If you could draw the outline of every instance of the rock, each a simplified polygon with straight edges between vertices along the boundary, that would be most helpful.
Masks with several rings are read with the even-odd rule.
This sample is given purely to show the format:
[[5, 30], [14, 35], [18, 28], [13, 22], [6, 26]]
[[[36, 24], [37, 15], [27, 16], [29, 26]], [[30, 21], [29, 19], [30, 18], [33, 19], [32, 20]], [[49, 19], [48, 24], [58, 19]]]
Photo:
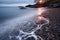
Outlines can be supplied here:
[[60, 3], [53, 3], [55, 4], [51, 4], [47, 7], [52, 8], [60, 8]]
[[21, 6], [17, 6], [21, 9], [26, 9], [26, 7]]
[[37, 8], [43, 7], [54, 8], [60, 8], [60, 3], [56, 3], [52, 4], [47, 4], [49, 5], [45, 4], [40, 4], [28, 5], [25, 7]]
[[33, 5], [28, 5], [25, 7], [35, 8], [39, 8], [43, 6], [35, 4]]
[[26, 7], [36, 8], [36, 6], [34, 5], [27, 5]]

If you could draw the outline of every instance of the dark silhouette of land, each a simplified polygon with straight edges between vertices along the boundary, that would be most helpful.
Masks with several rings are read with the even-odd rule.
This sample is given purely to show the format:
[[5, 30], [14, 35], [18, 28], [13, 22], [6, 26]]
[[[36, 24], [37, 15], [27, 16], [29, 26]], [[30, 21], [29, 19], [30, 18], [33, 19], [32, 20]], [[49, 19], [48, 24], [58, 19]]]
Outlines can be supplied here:
[[[31, 7], [31, 8], [47, 7], [50, 6], [50, 7], [53, 7], [56, 6], [56, 7], [60, 7], [60, 1], [59, 0], [51, 0], [43, 3], [39, 3], [38, 1], [36, 4], [33, 5], [27, 5], [26, 7]], [[56, 5], [54, 5], [55, 3]], [[58, 6], [56, 6], [56, 5], [58, 5]], [[57, 3], [57, 4], [56, 3]], [[52, 4], [53, 4], [53, 5]]]

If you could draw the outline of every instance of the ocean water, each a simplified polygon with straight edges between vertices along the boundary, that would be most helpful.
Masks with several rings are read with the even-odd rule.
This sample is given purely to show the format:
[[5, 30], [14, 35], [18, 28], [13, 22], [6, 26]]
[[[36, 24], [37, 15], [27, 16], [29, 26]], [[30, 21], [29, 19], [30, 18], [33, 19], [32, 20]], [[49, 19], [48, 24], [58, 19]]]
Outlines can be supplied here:
[[[8, 24], [5, 26], [12, 26], [13, 23], [15, 26], [16, 21], [18, 24], [21, 23], [23, 21], [25, 21], [29, 19], [30, 21], [34, 16], [34, 14], [35, 16], [37, 12], [36, 9], [32, 8], [21, 9], [17, 6], [18, 7], [14, 6], [4, 6], [0, 7], [0, 27], [4, 27], [3, 25]], [[31, 18], [31, 19], [30, 20], [30, 18]], [[2, 28], [0, 28], [0, 29], [1, 29]]]
[[[33, 10], [35, 10], [30, 8], [22, 9], [21, 9], [17, 6], [18, 7], [14, 6], [1, 6], [0, 9], [0, 22], [2, 22], [6, 19], [9, 19], [14, 18], [20, 16], [20, 17], [27, 14], [31, 14], [29, 12]], [[28, 12], [26, 11], [29, 10]]]
[[[17, 6], [11, 6], [13, 5], [9, 6], [0, 6], [0, 40], [21, 40], [21, 36], [22, 38], [22, 40], [29, 39], [27, 38], [32, 37], [36, 40], [38, 39], [41, 40], [39, 39], [43, 40], [42, 37], [39, 36], [38, 38], [36, 34], [35, 36], [35, 30], [36, 32], [39, 28], [40, 30], [42, 26], [48, 24], [50, 23], [48, 22], [53, 22], [50, 24], [54, 24], [57, 23], [55, 24], [60, 23], [59, 19], [60, 21], [59, 17], [60, 17], [59, 13], [60, 15], [60, 10], [59, 12], [60, 8], [43, 8], [45, 7], [39, 8], [31, 8], [21, 9]], [[42, 13], [43, 14], [42, 17], [43, 22], [46, 22], [42, 24], [39, 24], [36, 28], [32, 26], [35, 24], [34, 21], [36, 19], [34, 19], [38, 13], [39, 14]], [[39, 16], [39, 15], [38, 14], [38, 16]], [[48, 19], [47, 20], [47, 18], [48, 18]], [[55, 20], [55, 21], [54, 22], [54, 20]], [[23, 32], [23, 30], [24, 30], [24, 31]], [[34, 31], [31, 31], [32, 30]], [[26, 31], [26, 32], [25, 33], [25, 31]], [[30, 32], [30, 33], [29, 34], [29, 32]], [[31, 38], [31, 40], [32, 40], [32, 39]]]
[[[35, 16], [37, 12], [36, 9], [32, 8], [21, 9], [17, 6], [0, 6], [0, 40], [9, 40], [9, 33], [13, 31], [14, 29], [19, 28], [16, 26], [19, 26], [22, 22], [23, 24], [26, 23], [28, 21], [32, 21]], [[8, 34], [7, 35], [7, 33], [8, 33]], [[4, 37], [4, 35], [5, 35], [5, 36]]]
[[[32, 1], [30, 0], [31, 1], [25, 0], [0, 0], [0, 40], [10, 40], [9, 37], [11, 31], [12, 33], [12, 30], [14, 34], [12, 35], [16, 34], [14, 32], [13, 30], [19, 27], [16, 26], [18, 26], [22, 23], [25, 23], [25, 21], [33, 20], [31, 19], [35, 16], [36, 12], [33, 12], [37, 10], [29, 8], [23, 9], [21, 9], [17, 6], [25, 6], [29, 4], [35, 4], [33, 2], [35, 1], [33, 0]], [[16, 39], [11, 39], [14, 40]], [[15, 30], [15, 32], [16, 32], [16, 31]]]
[[[34, 19], [36, 16], [38, 12], [38, 8], [26, 8], [26, 9], [21, 9], [18, 6], [0, 6], [0, 40], [16, 40], [17, 37], [17, 40], [20, 40], [21, 36], [20, 35], [24, 36], [22, 38], [24, 37], [25, 38], [25, 35], [26, 33], [25, 32], [23, 32], [23, 30], [27, 32], [27, 35], [26, 36], [28, 35], [31, 35], [31, 37], [34, 37], [37, 40], [37, 36], [33, 33], [32, 32], [35, 32], [33, 31], [31, 32], [30, 30], [34, 29], [35, 30], [33, 26], [34, 25]], [[20, 34], [23, 33], [24, 35]], [[35, 29], [38, 30], [38, 28]], [[31, 33], [28, 33], [28, 32], [31, 32]], [[40, 38], [43, 39], [41, 37], [39, 38], [40, 39]], [[25, 39], [22, 39], [22, 40], [25, 40]], [[42, 8], [43, 10], [44, 8]], [[16, 36], [16, 38], [14, 38]], [[42, 13], [42, 12], [39, 12]], [[11, 38], [13, 38], [11, 39]], [[41, 10], [40, 11], [41, 11]], [[22, 30], [22, 31], [21, 30]], [[21, 31], [21, 32], [20, 31]], [[20, 32], [20, 33], [19, 32]], [[16, 36], [17, 35], [17, 36]], [[12, 36], [13, 36], [13, 37]]]
[[[41, 28], [43, 25], [46, 25], [49, 24], [50, 20], [52, 20], [52, 23], [53, 21], [55, 22], [54, 19], [56, 17], [56, 20], [58, 20], [59, 19], [59, 17], [55, 16], [56, 14], [59, 14], [58, 12], [59, 12], [60, 9], [59, 8], [57, 9], [55, 7], [54, 9], [51, 9], [51, 8], [44, 8], [42, 7], [42, 8], [26, 8], [26, 9], [21, 9], [21, 8], [19, 8], [18, 6], [24, 6], [25, 7], [26, 5], [28, 5], [28, 4], [36, 4], [34, 3], [34, 0], [0, 0], [0, 40], [29, 40], [30, 37], [30, 40], [43, 40], [43, 38], [40, 35], [37, 36], [35, 32], [40, 32], [38, 30], [41, 29]], [[38, 22], [39, 24], [37, 24], [37, 26], [35, 27], [35, 25], [36, 23], [35, 23], [35, 17], [39, 17], [39, 15], [36, 14], [44, 14], [42, 15], [42, 19], [43, 21], [42, 21], [43, 23], [41, 24], [41, 21], [40, 22]], [[39, 20], [37, 19], [36, 21]], [[44, 16], [44, 15], [46, 15]], [[52, 16], [52, 15], [54, 15]], [[46, 17], [48, 17], [46, 18]], [[49, 18], [47, 19], [47, 18]], [[54, 13], [54, 14], [53, 14]], [[58, 18], [58, 19], [57, 19]], [[54, 23], [53, 24], [54, 24]]]

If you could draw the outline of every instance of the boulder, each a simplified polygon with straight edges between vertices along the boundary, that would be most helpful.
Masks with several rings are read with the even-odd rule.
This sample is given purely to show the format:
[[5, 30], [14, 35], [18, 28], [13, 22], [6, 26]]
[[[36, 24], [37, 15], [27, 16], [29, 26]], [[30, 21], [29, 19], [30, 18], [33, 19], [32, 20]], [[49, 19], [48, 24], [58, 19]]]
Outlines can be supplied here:
[[17, 6], [21, 9], [26, 9], [26, 7], [21, 6]]

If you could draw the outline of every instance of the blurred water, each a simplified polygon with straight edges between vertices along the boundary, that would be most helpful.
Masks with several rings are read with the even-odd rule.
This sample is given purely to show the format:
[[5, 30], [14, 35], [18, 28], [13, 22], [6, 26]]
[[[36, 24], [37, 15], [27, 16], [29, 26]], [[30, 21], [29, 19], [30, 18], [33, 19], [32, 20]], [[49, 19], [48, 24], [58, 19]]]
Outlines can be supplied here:
[[[35, 38], [35, 40], [39, 39], [37, 38], [37, 35], [36, 36], [34, 32], [42, 27], [43, 25], [48, 24], [49, 21], [47, 19], [43, 18], [44, 21], [46, 21], [46, 23], [42, 24], [40, 26], [39, 25], [35, 28], [33, 26], [34, 25], [34, 17], [36, 17], [36, 14], [38, 13], [38, 10], [36, 8], [26, 8], [26, 9], [21, 9], [19, 7], [11, 6], [9, 8], [8, 6], [2, 6], [0, 7], [0, 35], [5, 33], [10, 33], [12, 31], [14, 32], [13, 30], [16, 29], [16, 32], [17, 30], [21, 32], [18, 34], [18, 36], [16, 36], [17, 38], [19, 38], [19, 40], [20, 40], [21, 37], [20, 35], [21, 35], [21, 33], [24, 34], [24, 35], [22, 35], [23, 37], [22, 38], [24, 37], [25, 38], [25, 34], [26, 36], [29, 36], [27, 37], [28, 38], [28, 37], [34, 37]], [[39, 9], [40, 12], [39, 13], [45, 12], [43, 10], [46, 10], [44, 8]], [[14, 37], [15, 37], [15, 35], [13, 33], [10, 36], [13, 34]], [[1, 40], [3, 39], [5, 40], [4, 38], [1, 38]], [[33, 31], [31, 32], [32, 29], [33, 27]], [[40, 39], [41, 37], [39, 36]], [[29, 29], [31, 30], [29, 31]], [[24, 31], [26, 31], [26, 33]], [[30, 32], [29, 34], [28, 32]], [[2, 29], [4, 29], [2, 30]], [[25, 30], [23, 31], [23, 30]], [[7, 38], [6, 38], [8, 40]], [[42, 10], [42, 11], [41, 10]], [[22, 25], [22, 26], [21, 26]], [[20, 29], [19, 29], [20, 28]], [[22, 31], [21, 30], [22, 30]], [[28, 32], [27, 32], [28, 31]], [[7, 35], [6, 35], [7, 36]], [[8, 36], [9, 36], [9, 35]], [[31, 36], [30, 35], [31, 35]], [[5, 37], [5, 36], [4, 36]], [[25, 40], [25, 39], [24, 40]]]
[[[24, 21], [32, 20], [32, 19], [36, 14], [36, 10], [34, 8], [32, 9], [33, 8], [23, 9], [18, 8], [20, 7], [10, 6], [12, 7], [4, 6], [6, 7], [3, 6], [1, 7], [0, 8], [0, 33], [3, 33], [7, 30], [12, 29], [16, 27], [16, 25], [20, 24], [21, 22], [24, 23]], [[34, 11], [35, 11], [35, 12], [34, 13]], [[30, 18], [31, 18], [31, 19], [30, 20]], [[12, 28], [11, 29], [11, 27], [12, 27]], [[2, 30], [3, 29], [5, 30]]]
[[[19, 16], [21, 17], [21, 16], [26, 14], [30, 11], [32, 10], [28, 9], [20, 9], [17, 7], [12, 7], [14, 6], [10, 7], [5, 6], [7, 7], [2, 6], [4, 7], [0, 7], [0, 22], [3, 20], [8, 19]], [[26, 11], [29, 10], [28, 12]], [[33, 8], [33, 10], [34, 10], [34, 9]], [[23, 13], [23, 11], [24, 11], [24, 12]]]

